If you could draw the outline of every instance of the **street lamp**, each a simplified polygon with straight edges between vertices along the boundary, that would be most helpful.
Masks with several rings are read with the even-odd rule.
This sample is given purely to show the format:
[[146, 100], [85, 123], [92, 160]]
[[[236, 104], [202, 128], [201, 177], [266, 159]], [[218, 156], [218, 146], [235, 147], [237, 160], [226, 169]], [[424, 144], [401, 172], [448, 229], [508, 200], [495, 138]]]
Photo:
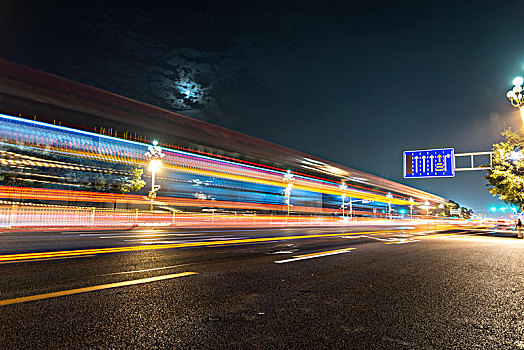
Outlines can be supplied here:
[[158, 141], [153, 141], [153, 145], [148, 147], [148, 152], [145, 153], [145, 156], [149, 159], [149, 163], [148, 170], [151, 171], [152, 177], [151, 190], [149, 193], [149, 198], [151, 202], [150, 205], [150, 211], [153, 211], [153, 202], [156, 197], [156, 192], [160, 189], [160, 185], [155, 185], [156, 174], [162, 167], [162, 158], [166, 157], [162, 150], [160, 146], [158, 146]]
[[[343, 181], [339, 187], [340, 190], [344, 192], [341, 197], [342, 197], [342, 216], [344, 219], [345, 215], [345, 199], [347, 195], [345, 192], [347, 189], [348, 188], [346, 184]], [[352, 207], [350, 210], [350, 215], [352, 215]], [[350, 205], [351, 203], [351, 198], [350, 200]]]
[[521, 118], [524, 126], [524, 102], [523, 87], [524, 79], [521, 77], [515, 77], [512, 82], [514, 86], [511, 90], [508, 91], [506, 95], [509, 100], [514, 107], [519, 108], [521, 114]]
[[284, 173], [283, 181], [288, 184], [287, 185], [284, 191], [285, 196], [286, 200], [285, 201], [287, 205], [287, 216], [289, 216], [290, 212], [290, 200], [291, 190], [293, 186], [294, 177], [290, 170], [289, 169], [285, 175]]
[[426, 203], [424, 203], [427, 214], [427, 218], [429, 218], [429, 210], [431, 207], [430, 208], [430, 203], [427, 199], [425, 202]]
[[389, 199], [388, 204], [388, 211], [389, 219], [391, 219], [391, 199], [393, 198], [393, 194], [392, 196], [391, 192], [387, 192], [389, 193], [385, 197]]

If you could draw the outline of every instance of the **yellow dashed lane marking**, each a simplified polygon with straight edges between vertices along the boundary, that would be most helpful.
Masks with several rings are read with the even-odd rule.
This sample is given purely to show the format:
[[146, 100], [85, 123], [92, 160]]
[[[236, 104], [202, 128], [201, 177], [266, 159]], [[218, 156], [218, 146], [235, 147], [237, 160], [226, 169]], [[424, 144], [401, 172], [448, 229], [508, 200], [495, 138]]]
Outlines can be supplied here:
[[0, 306], [16, 304], [33, 301], [46, 299], [70, 295], [100, 290], [120, 287], [139, 284], [148, 283], [156, 281], [164, 280], [198, 274], [195, 272], [181, 272], [183, 273], [172, 274], [148, 278], [127, 281], [93, 286], [62, 291], [29, 296], [10, 299], [0, 300]]

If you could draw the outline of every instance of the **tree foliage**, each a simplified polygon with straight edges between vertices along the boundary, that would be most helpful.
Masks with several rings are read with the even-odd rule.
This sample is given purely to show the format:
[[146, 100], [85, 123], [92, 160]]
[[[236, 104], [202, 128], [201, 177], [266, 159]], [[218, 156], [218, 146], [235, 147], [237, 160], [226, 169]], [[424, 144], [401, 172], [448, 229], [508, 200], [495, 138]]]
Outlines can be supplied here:
[[497, 144], [494, 144], [492, 149], [494, 153], [492, 159], [492, 168], [488, 170], [486, 178], [488, 181], [488, 191], [494, 196], [508, 204], [513, 204], [524, 210], [524, 133], [518, 132], [508, 129], [502, 132], [505, 140]]
[[16, 145], [5, 147], [5, 156], [19, 159], [16, 157], [30, 156], [33, 160], [38, 161], [42, 164], [48, 162], [57, 162], [65, 166], [40, 166], [36, 163], [22, 167], [14, 167], [10, 165], [0, 165], [0, 185], [31, 187], [54, 188], [94, 191], [113, 193], [120, 193], [137, 192], [147, 184], [142, 180], [143, 168], [133, 164], [125, 164], [81, 157], [71, 154], [52, 152]]
[[146, 181], [142, 180], [143, 168], [133, 168], [130, 174], [123, 179], [124, 180], [119, 182], [118, 191], [119, 193], [135, 192], [139, 190], [146, 185]]
[[[473, 212], [473, 210], [460, 205], [456, 202], [452, 200], [448, 200], [448, 201], [437, 206], [434, 211], [434, 215], [438, 216], [447, 217], [459, 216], [468, 219], [472, 216]], [[455, 215], [457, 214], [452, 215], [451, 213], [451, 209], [460, 209], [461, 213], [460, 215]]]

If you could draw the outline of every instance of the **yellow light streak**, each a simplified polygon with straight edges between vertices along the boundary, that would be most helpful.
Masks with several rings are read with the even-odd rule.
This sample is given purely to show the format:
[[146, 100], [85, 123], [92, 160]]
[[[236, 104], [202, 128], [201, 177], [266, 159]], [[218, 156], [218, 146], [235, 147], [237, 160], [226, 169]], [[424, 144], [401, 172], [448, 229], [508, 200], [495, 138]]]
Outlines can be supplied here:
[[[214, 246], [235, 244], [256, 243], [314, 238], [335, 237], [340, 236], [357, 235], [378, 233], [381, 231], [374, 231], [370, 232], [352, 232], [324, 234], [302, 235], [279, 237], [271, 237], [227, 240], [211, 241], [200, 241], [181, 243], [150, 245], [143, 245], [127, 247], [103, 248], [76, 250], [48, 252], [0, 255], [0, 262], [5, 261], [19, 261], [26, 260], [43, 259], [55, 257], [63, 257], [113, 253], [141, 251], [149, 250], [168, 249], [190, 247]], [[399, 232], [399, 230], [387, 232]]]
[[[412, 204], [409, 201], [397, 198], [387, 198], [386, 196], [357, 190], [348, 189], [342, 192], [334, 185], [328, 185], [321, 183], [313, 183], [309, 185], [301, 184], [298, 182], [293, 185], [295, 189], [340, 196], [344, 193], [353, 198], [385, 203], [391, 202], [391, 204], [402, 205], [407, 205]], [[281, 187], [287, 187], [282, 181], [273, 180], [251, 175], [238, 175], [234, 173], [210, 170], [170, 164], [165, 164], [164, 167], [180, 172], [228, 179], [245, 182]], [[68, 153], [77, 154], [85, 157], [115, 161], [121, 163], [133, 163], [138, 165], [145, 166], [146, 162], [126, 157], [125, 160], [108, 155], [98, 154], [91, 154], [91, 152], [82, 151], [68, 150]], [[54, 167], [74, 169], [78, 169], [76, 164], [52, 161], [48, 161], [41, 159], [37, 159], [44, 162], [46, 167]], [[4, 152], [18, 157], [22, 157], [27, 159], [36, 160], [36, 158], [10, 152]], [[13, 162], [29, 165], [34, 165], [34, 162], [16, 160]], [[90, 167], [89, 171], [104, 171], [103, 168]], [[14, 160], [6, 160], [10, 163]], [[114, 173], [123, 173], [116, 171]], [[412, 203], [418, 205], [421, 203]]]
[[16, 304], [33, 301], [46, 299], [70, 295], [100, 290], [120, 287], [139, 284], [148, 283], [156, 281], [171, 279], [181, 277], [198, 274], [197, 272], [183, 272], [181, 273], [173, 274], [154, 277], [120, 282], [93, 286], [62, 291], [29, 296], [10, 299], [0, 300], [0, 306]]
[[[369, 193], [365, 193], [358, 191], [349, 189], [341, 192], [335, 185], [331, 189], [326, 185], [312, 186], [295, 183], [292, 188], [307, 191], [335, 195], [339, 196], [344, 193], [353, 198], [371, 200], [384, 203], [391, 202], [392, 204], [405, 205], [411, 204], [408, 200], [404, 200], [396, 198], [388, 198], [385, 196]], [[199, 169], [190, 169], [179, 166], [167, 165], [164, 167], [181, 172], [229, 179], [238, 181], [254, 183], [279, 187], [284, 187], [288, 186], [284, 182], [264, 179], [247, 177], [247, 176], [224, 173], [220, 173], [215, 171]], [[415, 203], [413, 204], [417, 205], [419, 204]]]
[[[293, 188], [308, 191], [336, 195], [341, 195], [345, 193], [353, 198], [369, 200], [385, 203], [389, 202], [400, 205], [407, 205], [412, 204], [405, 200], [394, 198], [386, 198], [386, 196], [349, 189], [343, 192], [339, 191], [337, 187], [324, 184], [307, 185], [296, 183]], [[180, 172], [223, 178], [245, 182], [281, 187], [287, 186], [283, 182], [261, 178], [243, 175], [239, 175], [226, 172], [219, 172], [211, 170], [201, 169], [177, 165], [165, 164], [164, 167]], [[95, 157], [87, 152], [68, 150], [68, 153], [77, 154], [91, 158], [102, 159], [124, 163], [129, 163], [129, 161], [121, 161], [110, 156], [98, 154]], [[38, 159], [44, 161], [46, 166], [51, 167], [73, 168], [76, 164]], [[143, 161], [128, 159], [133, 163], [144, 166], [147, 164]], [[9, 152], [5, 152], [17, 157], [29, 158], [29, 156]], [[90, 167], [89, 171], [103, 171], [106, 169]], [[32, 165], [25, 161], [16, 160], [14, 162]], [[14, 160], [8, 160], [10, 163]], [[114, 173], [123, 173], [116, 171]], [[418, 205], [418, 203], [413, 204]]]

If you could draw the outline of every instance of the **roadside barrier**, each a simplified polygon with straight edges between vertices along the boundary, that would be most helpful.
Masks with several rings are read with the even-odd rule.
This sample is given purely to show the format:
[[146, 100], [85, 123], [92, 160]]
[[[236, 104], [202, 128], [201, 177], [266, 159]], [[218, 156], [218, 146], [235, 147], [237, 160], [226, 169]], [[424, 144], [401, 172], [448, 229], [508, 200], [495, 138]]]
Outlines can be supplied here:
[[200, 213], [157, 212], [133, 210], [90, 208], [35, 207], [29, 206], [9, 205], [11, 206], [0, 206], [0, 228], [6, 229], [23, 228], [76, 227], [126, 227], [149, 226], [200, 227], [223, 227], [240, 226], [244, 227], [257, 226], [335, 226], [372, 223], [379, 221], [383, 223], [396, 223], [410, 221], [405, 219], [351, 218], [312, 216], [287, 216], [248, 214]]

